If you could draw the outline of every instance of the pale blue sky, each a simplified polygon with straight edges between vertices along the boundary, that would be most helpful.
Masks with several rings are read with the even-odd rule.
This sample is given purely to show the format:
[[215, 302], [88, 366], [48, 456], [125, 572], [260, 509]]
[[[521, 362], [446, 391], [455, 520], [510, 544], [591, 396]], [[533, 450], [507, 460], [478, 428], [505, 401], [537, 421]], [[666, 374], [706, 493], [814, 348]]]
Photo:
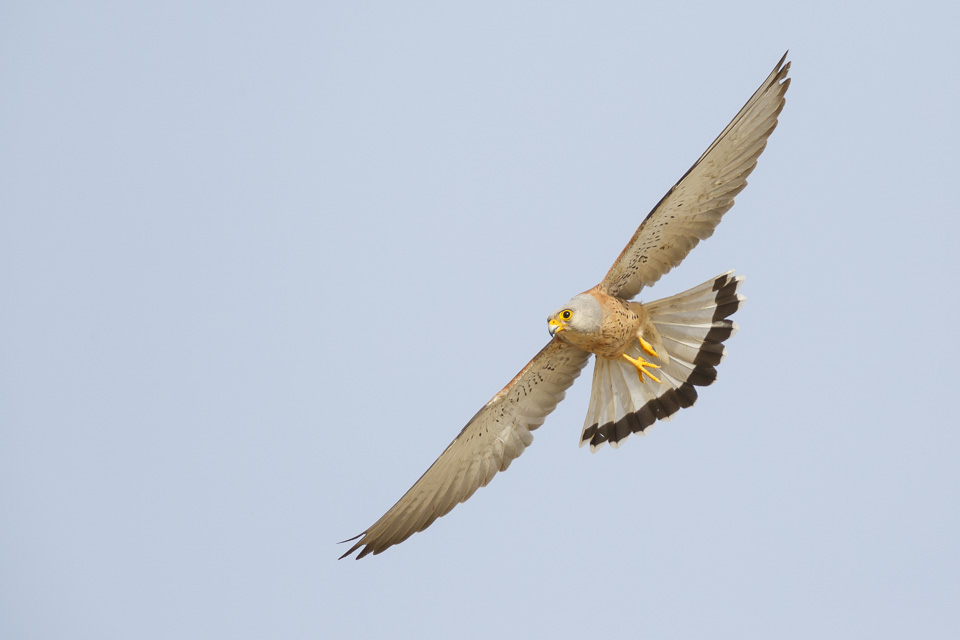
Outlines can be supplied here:
[[[957, 7], [949, 3], [446, 3], [8, 2], [0, 8], [0, 637], [7, 639], [595, 637], [620, 638], [955, 638], [960, 636], [960, 430], [951, 398], [957, 393], [958, 159]], [[511, 469], [431, 528], [379, 556], [338, 562], [343, 539], [363, 531], [410, 486], [476, 411], [547, 341], [546, 314], [600, 279], [647, 212], [720, 131], [789, 47], [793, 81], [781, 122], [748, 185], [715, 234], [643, 299], [669, 295], [732, 268], [745, 275], [746, 303], [717, 381], [692, 408], [615, 451], [577, 448], [591, 374], [582, 377]]]

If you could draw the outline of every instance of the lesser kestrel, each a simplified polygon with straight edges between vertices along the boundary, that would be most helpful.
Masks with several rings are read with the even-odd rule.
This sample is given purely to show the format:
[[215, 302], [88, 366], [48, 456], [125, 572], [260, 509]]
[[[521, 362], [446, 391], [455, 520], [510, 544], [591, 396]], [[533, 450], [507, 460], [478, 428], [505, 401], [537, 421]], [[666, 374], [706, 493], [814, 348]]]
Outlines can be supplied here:
[[591, 395], [580, 443], [589, 443], [592, 451], [607, 442], [616, 447], [631, 433], [641, 433], [657, 420], [668, 418], [697, 400], [697, 387], [711, 384], [716, 378], [716, 367], [726, 354], [723, 342], [738, 329], [730, 317], [744, 301], [738, 290], [741, 279], [728, 272], [680, 294], [644, 304], [630, 300], [678, 264], [699, 241], [709, 237], [746, 182], [777, 123], [790, 82], [787, 76], [790, 66], [785, 54], [767, 78], [713, 143], [649, 213], [600, 284], [570, 300], [547, 318], [551, 341], [473, 417], [421, 478], [374, 524], [353, 539], [360, 538], [341, 558], [360, 550], [357, 558], [379, 553], [421, 531], [469, 497], [517, 458], [533, 440], [532, 431], [541, 425], [594, 354], [596, 358]]

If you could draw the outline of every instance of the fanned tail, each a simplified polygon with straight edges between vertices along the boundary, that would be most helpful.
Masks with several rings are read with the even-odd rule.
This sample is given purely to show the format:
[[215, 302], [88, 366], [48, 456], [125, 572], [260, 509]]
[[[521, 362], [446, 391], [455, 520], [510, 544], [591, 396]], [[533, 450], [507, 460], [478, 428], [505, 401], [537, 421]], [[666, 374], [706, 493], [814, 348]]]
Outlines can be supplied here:
[[[679, 409], [692, 406], [698, 397], [695, 387], [710, 385], [717, 377], [716, 367], [727, 354], [722, 343], [737, 331], [736, 323], [728, 319], [740, 306], [745, 298], [737, 292], [743, 277], [734, 277], [730, 271], [682, 293], [643, 305], [659, 335], [658, 357], [650, 360], [661, 367], [653, 371], [660, 383], [647, 378], [641, 382], [635, 367], [624, 359], [596, 358], [592, 392], [580, 444], [590, 443], [591, 452], [606, 443], [616, 447], [633, 432], [643, 434], [656, 420], [671, 418]], [[635, 358], [649, 358], [637, 343], [627, 354]]]

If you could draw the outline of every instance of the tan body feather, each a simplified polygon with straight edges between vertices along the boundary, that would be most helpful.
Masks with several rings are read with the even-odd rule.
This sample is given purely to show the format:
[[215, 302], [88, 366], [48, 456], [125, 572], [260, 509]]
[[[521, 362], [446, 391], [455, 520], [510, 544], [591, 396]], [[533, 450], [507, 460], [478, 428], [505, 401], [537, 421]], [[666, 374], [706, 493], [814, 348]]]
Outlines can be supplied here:
[[565, 331], [558, 333], [558, 337], [565, 342], [603, 358], [616, 359], [633, 352], [641, 337], [655, 346], [662, 344], [656, 329], [650, 321], [648, 314], [641, 303], [623, 300], [605, 293], [598, 286], [584, 293], [596, 299], [603, 313], [599, 328], [596, 332], [584, 333]]

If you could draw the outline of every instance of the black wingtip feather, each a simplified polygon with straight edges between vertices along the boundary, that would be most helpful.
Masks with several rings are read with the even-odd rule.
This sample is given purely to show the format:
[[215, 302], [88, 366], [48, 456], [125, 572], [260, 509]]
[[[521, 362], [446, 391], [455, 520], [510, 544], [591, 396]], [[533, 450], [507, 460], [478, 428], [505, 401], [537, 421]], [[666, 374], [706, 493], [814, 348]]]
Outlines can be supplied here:
[[[349, 556], [364, 544], [362, 540], [355, 544], [346, 552], [337, 559], [341, 560]], [[338, 544], [344, 544], [358, 539], [365, 535], [368, 532], [363, 532], [355, 536], [339, 542]], [[367, 553], [366, 549], [357, 556], [357, 560]]]

